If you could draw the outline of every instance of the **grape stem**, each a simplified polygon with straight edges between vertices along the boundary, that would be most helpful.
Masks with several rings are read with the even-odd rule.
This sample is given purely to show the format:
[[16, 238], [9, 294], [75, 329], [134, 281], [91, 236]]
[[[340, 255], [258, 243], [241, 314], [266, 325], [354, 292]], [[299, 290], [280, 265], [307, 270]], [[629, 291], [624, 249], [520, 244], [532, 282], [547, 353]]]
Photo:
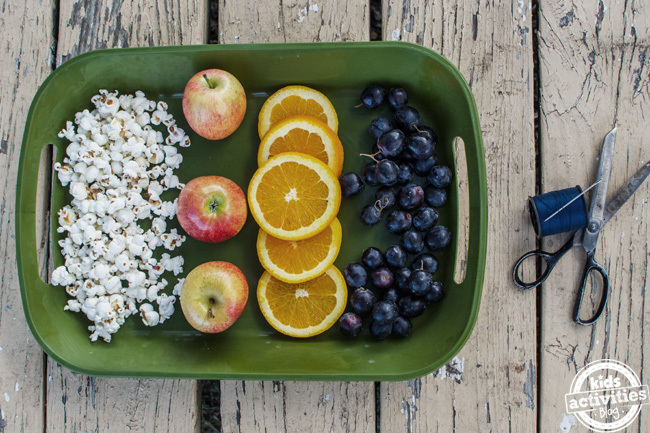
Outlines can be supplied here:
[[380, 151], [377, 152], [373, 154], [368, 154], [362, 153], [358, 154], [361, 156], [365, 156], [369, 157], [374, 160], [372, 161], [379, 162], [375, 157], [381, 153]]
[[386, 203], [382, 206], [381, 200], [376, 200], [376, 202], [374, 204], [375, 209], [379, 212], [382, 212], [384, 208], [386, 208], [388, 204], [389, 200], [387, 197], [384, 197], [384, 202]]

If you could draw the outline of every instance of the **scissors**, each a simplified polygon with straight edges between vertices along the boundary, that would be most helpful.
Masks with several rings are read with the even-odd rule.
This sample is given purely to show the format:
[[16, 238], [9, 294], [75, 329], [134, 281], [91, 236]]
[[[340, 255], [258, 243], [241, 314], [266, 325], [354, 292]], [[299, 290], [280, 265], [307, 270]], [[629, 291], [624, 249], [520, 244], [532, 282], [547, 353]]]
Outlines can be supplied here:
[[[606, 270], [594, 260], [594, 256], [598, 238], [600, 231], [612, 217], [635, 192], [650, 173], [650, 162], [646, 163], [633, 175], [614, 193], [607, 200], [606, 196], [613, 158], [613, 154], [617, 131], [615, 127], [605, 136], [596, 180], [588, 214], [587, 226], [579, 230], [558, 250], [554, 253], [550, 253], [540, 250], [531, 251], [525, 254], [516, 262], [513, 272], [513, 280], [519, 288], [527, 290], [534, 288], [543, 283], [549, 276], [556, 264], [568, 251], [577, 246], [582, 246], [587, 255], [581, 283], [574, 309], [573, 318], [576, 323], [582, 325], [590, 325], [596, 322], [604, 310], [609, 292], [609, 280]], [[580, 319], [580, 311], [583, 298], [589, 277], [599, 274], [604, 282], [600, 301], [597, 309], [591, 319], [585, 320]], [[528, 283], [523, 281], [520, 277], [520, 268], [525, 260], [531, 257], [541, 258], [546, 263], [546, 268], [535, 281]]]

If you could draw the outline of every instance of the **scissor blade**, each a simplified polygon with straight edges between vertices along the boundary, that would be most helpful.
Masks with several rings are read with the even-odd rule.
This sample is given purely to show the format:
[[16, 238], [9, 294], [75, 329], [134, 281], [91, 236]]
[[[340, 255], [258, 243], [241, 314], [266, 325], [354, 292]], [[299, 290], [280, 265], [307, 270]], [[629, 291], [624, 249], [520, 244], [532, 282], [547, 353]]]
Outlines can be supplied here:
[[590, 206], [588, 217], [588, 225], [585, 231], [582, 243], [583, 247], [586, 251], [591, 251], [595, 248], [600, 230], [604, 226], [603, 218], [607, 195], [608, 185], [611, 173], [611, 168], [613, 160], [613, 154], [617, 131], [616, 126], [605, 137], [600, 157], [600, 161], [596, 180], [597, 184], [594, 189]]
[[603, 219], [603, 224], [606, 224], [611, 218], [636, 191], [644, 181], [650, 174], [650, 160], [639, 169], [614, 193], [608, 198], [605, 208]]

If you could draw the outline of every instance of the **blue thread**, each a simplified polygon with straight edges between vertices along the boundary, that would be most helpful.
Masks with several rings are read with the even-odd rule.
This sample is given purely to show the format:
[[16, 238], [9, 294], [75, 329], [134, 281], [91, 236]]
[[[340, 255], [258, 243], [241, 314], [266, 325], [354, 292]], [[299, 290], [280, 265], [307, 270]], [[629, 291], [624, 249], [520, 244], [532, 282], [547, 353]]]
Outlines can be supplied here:
[[551, 192], [539, 195], [533, 197], [529, 197], [529, 209], [532, 223], [538, 238], [556, 234], [579, 230], [587, 226], [587, 207], [584, 195], [581, 196], [551, 218], [547, 218], [581, 194], [583, 190], [578, 186]]

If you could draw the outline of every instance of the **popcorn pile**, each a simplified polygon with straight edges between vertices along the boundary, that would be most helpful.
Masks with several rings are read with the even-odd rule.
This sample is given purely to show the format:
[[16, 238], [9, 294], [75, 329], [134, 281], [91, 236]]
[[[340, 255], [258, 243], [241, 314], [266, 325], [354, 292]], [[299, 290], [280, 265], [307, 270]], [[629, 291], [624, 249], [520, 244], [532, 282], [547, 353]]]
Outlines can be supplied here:
[[[68, 121], [58, 136], [69, 141], [63, 162], [54, 165], [62, 186], [68, 186], [73, 201], [58, 211], [59, 233], [67, 232], [67, 237], [59, 242], [66, 263], [53, 270], [51, 284], [63, 286], [73, 299], [68, 300], [65, 310], [84, 313], [94, 324], [88, 327], [92, 342], [101, 337], [106, 343], [130, 315], [139, 313], [145, 325], [152, 326], [162, 323], [171, 316], [184, 279], [179, 277], [171, 295], [162, 292], [169, 284], [161, 275], [166, 270], [177, 276], [183, 272], [183, 257], [163, 253], [158, 260], [153, 253], [159, 246], [171, 252], [186, 240], [174, 229], [167, 231], [166, 220], [175, 217], [176, 202], [162, 201], [160, 195], [170, 188], [184, 188], [174, 173], [184, 159], [175, 146], [188, 147], [191, 142], [168, 111], [167, 103], [148, 100], [140, 90], [134, 96], [101, 90], [91, 99], [96, 109], [76, 113], [74, 122]], [[151, 228], [145, 231], [137, 221], [151, 219]], [[152, 127], [161, 124], [167, 127], [167, 137]]]

